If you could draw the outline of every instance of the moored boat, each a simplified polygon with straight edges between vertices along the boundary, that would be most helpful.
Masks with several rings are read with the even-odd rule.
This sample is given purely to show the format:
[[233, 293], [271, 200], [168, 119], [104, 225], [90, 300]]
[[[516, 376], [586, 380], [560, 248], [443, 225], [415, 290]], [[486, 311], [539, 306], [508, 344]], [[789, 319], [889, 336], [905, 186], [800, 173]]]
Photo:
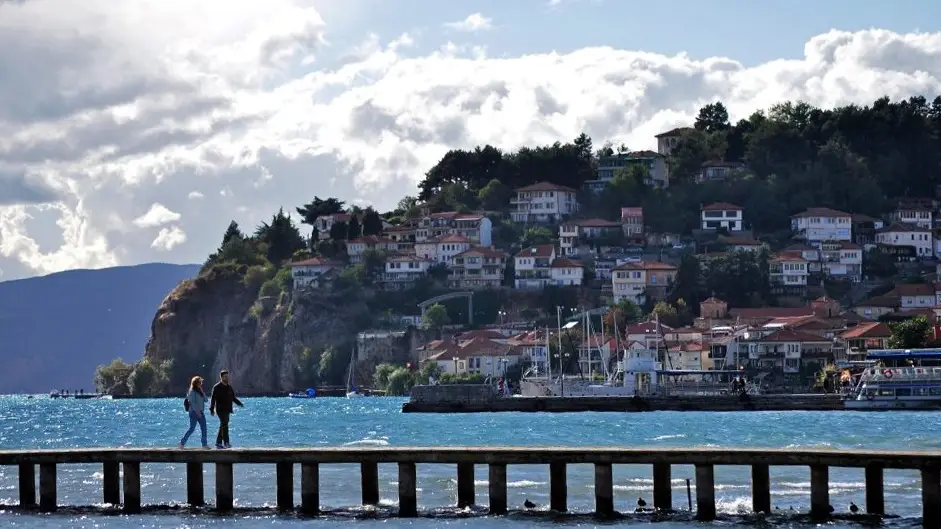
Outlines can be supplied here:
[[874, 363], [864, 369], [844, 402], [845, 409], [868, 410], [909, 409], [924, 409], [941, 408], [941, 349], [896, 349], [892, 350], [869, 350], [867, 358]]

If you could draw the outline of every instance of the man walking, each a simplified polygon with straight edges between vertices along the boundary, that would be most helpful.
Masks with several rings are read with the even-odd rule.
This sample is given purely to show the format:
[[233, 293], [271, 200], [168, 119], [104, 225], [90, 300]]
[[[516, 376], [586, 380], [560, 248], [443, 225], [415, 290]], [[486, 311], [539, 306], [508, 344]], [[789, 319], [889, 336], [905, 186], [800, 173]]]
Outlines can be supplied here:
[[236, 396], [234, 390], [229, 383], [229, 374], [227, 370], [220, 371], [220, 381], [214, 385], [211, 395], [210, 412], [211, 415], [218, 415], [220, 423], [216, 440], [216, 448], [221, 449], [231, 447], [229, 435], [229, 422], [230, 416], [233, 411], [233, 404], [240, 407], [244, 407], [242, 403]]

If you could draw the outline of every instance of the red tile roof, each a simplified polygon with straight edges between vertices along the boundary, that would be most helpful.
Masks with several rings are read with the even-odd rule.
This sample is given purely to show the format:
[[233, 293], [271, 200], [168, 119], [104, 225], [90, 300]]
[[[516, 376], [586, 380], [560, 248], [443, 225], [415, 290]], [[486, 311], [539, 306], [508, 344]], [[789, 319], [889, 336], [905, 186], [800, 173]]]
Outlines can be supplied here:
[[546, 258], [551, 257], [554, 251], [554, 246], [550, 244], [546, 244], [544, 245], [537, 245], [525, 248], [518, 253], [515, 257], [529, 257]]
[[734, 317], [740, 317], [746, 319], [771, 319], [785, 317], [790, 317], [812, 315], [814, 311], [810, 306], [793, 308], [789, 307], [771, 307], [749, 308], [729, 308], [729, 314]]
[[901, 296], [935, 296], [935, 288], [933, 285], [925, 284], [898, 284], [888, 295]]
[[898, 308], [900, 305], [900, 300], [898, 296], [882, 295], [884, 296], [876, 296], [858, 303], [858, 307], [868, 307], [893, 308]]
[[576, 190], [568, 187], [548, 182], [539, 182], [531, 185], [516, 189], [516, 192], [545, 191], [559, 191], [576, 193]]
[[710, 297], [700, 303], [715, 304], [723, 304], [727, 302], [722, 301], [722, 300], [715, 297]]
[[732, 210], [739, 211], [743, 211], [742, 207], [730, 203], [722, 202], [718, 202], [701, 207], [702, 211], [727, 211]]
[[620, 271], [629, 270], [665, 271], [672, 271], [677, 270], [676, 266], [658, 261], [634, 261], [630, 262], [626, 262], [611, 269]]
[[502, 251], [487, 247], [473, 247], [458, 254], [454, 257], [460, 257], [468, 255], [477, 254], [489, 257], [502, 258], [506, 258], [507, 255]]
[[[630, 335], [637, 335], [655, 333], [658, 331], [657, 321], [649, 320], [644, 322], [628, 325], [625, 330], [625, 334]], [[661, 324], [664, 333], [668, 333], [673, 331], [673, 329], [665, 324]]]
[[585, 228], [617, 228], [622, 227], [620, 223], [603, 219], [597, 218], [580, 220], [574, 222], [577, 226]]
[[467, 243], [470, 241], [466, 237], [459, 235], [449, 235], [439, 239], [439, 243]]
[[313, 258], [304, 260], [290, 263], [291, 267], [324, 266], [340, 266], [340, 263], [319, 257], [315, 257]]
[[850, 213], [847, 213], [829, 208], [821, 207], [816, 207], [814, 208], [809, 208], [803, 212], [794, 215], [790, 218], [822, 217], [851, 217]]
[[802, 262], [806, 261], [800, 253], [800, 252], [785, 251], [777, 254], [770, 261], [785, 262], [785, 261], [792, 262]]
[[894, 232], [904, 233], [913, 232], [929, 232], [930, 230], [926, 228], [923, 228], [913, 224], [896, 222], [875, 231], [879, 234]]
[[851, 339], [866, 338], [889, 338], [892, 333], [891, 329], [885, 323], [879, 322], [868, 322], [861, 323], [855, 327], [847, 330], [840, 334], [840, 338], [847, 340]]
[[556, 258], [551, 265], [552, 268], [584, 268], [584, 264], [578, 261], [574, 261], [570, 259], [566, 258]]
[[720, 239], [724, 244], [736, 246], [759, 246], [763, 243], [760, 241], [743, 237], [733, 237], [721, 237]]

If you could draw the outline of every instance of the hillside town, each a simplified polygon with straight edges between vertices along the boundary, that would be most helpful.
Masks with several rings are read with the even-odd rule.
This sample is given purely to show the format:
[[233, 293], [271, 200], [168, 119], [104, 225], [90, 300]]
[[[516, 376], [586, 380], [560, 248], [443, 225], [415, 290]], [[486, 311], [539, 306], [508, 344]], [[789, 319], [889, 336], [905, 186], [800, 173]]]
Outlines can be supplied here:
[[[767, 377], [767, 383], [797, 387], [824, 368], [865, 360], [867, 349], [887, 347], [893, 331], [889, 324], [923, 316], [933, 325], [941, 314], [941, 283], [936, 283], [941, 253], [941, 231], [935, 221], [940, 201], [929, 197], [896, 198], [883, 218], [816, 205], [795, 213], [775, 234], [758, 233], [749, 217], [755, 213], [729, 200], [700, 204], [696, 229], [685, 233], [652, 230], [641, 203], [620, 203], [620, 217], [599, 218], [596, 197], [626, 178], [639, 178], [647, 188], [663, 190], [671, 188], [671, 151], [691, 129], [679, 128], [656, 135], [657, 151], [608, 150], [597, 157], [594, 176], [578, 189], [544, 181], [512, 189], [501, 208], [442, 211], [429, 201], [411, 203], [401, 216], [384, 215], [367, 236], [363, 211], [342, 210], [315, 218], [312, 248], [319, 242], [339, 239], [342, 247], [331, 255], [304, 256], [289, 265], [296, 290], [324, 287], [346, 269], [369, 261], [382, 264], [374, 279], [377, 289], [401, 290], [432, 274], [442, 279], [457, 298], [473, 297], [473, 292], [498, 289], [528, 291], [554, 288], [592, 291], [598, 303], [542, 315], [542, 322], [558, 319], [558, 325], [536, 325], [535, 319], [500, 310], [496, 322], [464, 321], [438, 325], [441, 337], [414, 350], [411, 362], [435, 361], [442, 372], [460, 376], [506, 376], [560, 357], [562, 322], [615, 309], [625, 319], [578, 332], [567, 370], [594, 377], [603, 371], [601, 364], [631, 348], [663, 347], [665, 364], [679, 370], [745, 369]], [[749, 176], [750, 168], [742, 162], [707, 161], [694, 174], [694, 184], [704, 184]], [[737, 299], [724, 299], [717, 289], [700, 296], [710, 267], [726, 267], [714, 274]], [[402, 307], [401, 325], [430, 326], [424, 307]], [[742, 267], [755, 266], [760, 285], [744, 278]], [[370, 350], [363, 342], [375, 334], [361, 333], [361, 351]], [[686, 265], [695, 279], [681, 277]]]

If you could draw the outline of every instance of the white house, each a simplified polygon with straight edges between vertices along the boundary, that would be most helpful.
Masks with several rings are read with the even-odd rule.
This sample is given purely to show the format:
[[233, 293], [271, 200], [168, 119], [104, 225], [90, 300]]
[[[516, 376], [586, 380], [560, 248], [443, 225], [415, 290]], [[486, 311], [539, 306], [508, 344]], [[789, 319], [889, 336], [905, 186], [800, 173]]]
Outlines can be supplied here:
[[902, 206], [895, 210], [891, 215], [891, 220], [894, 222], [913, 225], [925, 229], [931, 229], [933, 226], [933, 210], [927, 207], [916, 207], [918, 206], [906, 207]]
[[317, 285], [321, 276], [329, 271], [342, 266], [340, 263], [318, 257], [314, 258], [290, 263], [294, 289], [301, 289], [313, 285]]
[[683, 136], [688, 133], [694, 131], [694, 129], [689, 127], [679, 127], [657, 135], [655, 137], [657, 140], [657, 147], [658, 153], [665, 156], [669, 156], [674, 148], [676, 147]]
[[386, 263], [385, 273], [380, 281], [384, 287], [393, 289], [406, 288], [412, 284], [417, 280], [427, 274], [429, 268], [435, 264], [435, 261], [414, 255], [401, 255], [388, 257]]
[[891, 246], [907, 246], [915, 248], [915, 255], [920, 258], [932, 257], [934, 254], [934, 245], [932, 233], [929, 229], [921, 228], [914, 224], [905, 224], [896, 222], [875, 232], [875, 243]]
[[334, 213], [336, 214], [325, 215], [318, 217], [313, 225], [318, 231], [318, 238], [322, 240], [329, 238], [331, 229], [334, 224], [338, 222], [342, 222], [349, 223], [352, 218], [352, 215], [348, 213]]
[[857, 282], [862, 279], [863, 249], [860, 245], [844, 241], [828, 241], [820, 243], [820, 257], [821, 271], [828, 276], [844, 278]]
[[455, 255], [449, 266], [449, 283], [454, 288], [498, 288], [502, 285], [508, 256], [501, 251], [486, 247], [476, 247]]
[[429, 359], [435, 361], [443, 372], [458, 374], [479, 374], [483, 376], [504, 377], [507, 371], [518, 364], [521, 352], [519, 348], [484, 337], [475, 337], [455, 344], [443, 344], [439, 346], [441, 350], [431, 355]]
[[437, 240], [436, 249], [436, 261], [447, 264], [452, 263], [455, 256], [470, 249], [472, 245], [470, 241], [465, 237], [460, 235], [448, 235]]
[[850, 214], [828, 208], [810, 208], [791, 217], [792, 230], [804, 238], [810, 246], [819, 247], [822, 241], [852, 241], [852, 218]]
[[556, 259], [551, 263], [550, 272], [550, 276], [553, 283], [559, 286], [578, 286], [582, 284], [584, 272], [584, 265], [580, 262], [561, 257]]
[[741, 231], [743, 228], [743, 208], [729, 203], [720, 202], [707, 205], [701, 208], [701, 230], [713, 230], [724, 228], [730, 232]]
[[757, 240], [741, 237], [729, 236], [731, 237], [722, 237], [718, 240], [727, 247], [727, 249], [731, 251], [737, 251], [758, 252], [762, 246], [762, 242]]
[[901, 309], [933, 308], [937, 303], [937, 294], [935, 286], [931, 284], [899, 284], [887, 295], [898, 297], [900, 302]]
[[473, 245], [489, 247], [492, 243], [492, 223], [489, 218], [479, 214], [452, 212], [430, 213], [419, 220], [414, 232], [414, 237], [417, 242], [423, 242], [428, 240], [450, 236], [460, 236], [465, 238]]
[[619, 302], [624, 299], [628, 299], [636, 304], [642, 304], [646, 299], [645, 293], [647, 282], [647, 276], [645, 268], [638, 263], [629, 262], [617, 266], [613, 268], [611, 273], [612, 281], [612, 292], [615, 303]]
[[532, 185], [517, 189], [511, 201], [512, 206], [511, 217], [514, 222], [521, 223], [553, 223], [578, 211], [578, 204], [575, 190], [567, 187], [547, 182], [541, 182]]
[[524, 249], [514, 257], [515, 271], [515, 288], [544, 288], [552, 283], [551, 264], [557, 257], [555, 248], [552, 244], [534, 246]]
[[784, 287], [806, 287], [808, 282], [808, 277], [809, 273], [808, 262], [797, 252], [789, 252], [785, 251], [778, 254], [769, 260], [769, 280], [771, 284]]

